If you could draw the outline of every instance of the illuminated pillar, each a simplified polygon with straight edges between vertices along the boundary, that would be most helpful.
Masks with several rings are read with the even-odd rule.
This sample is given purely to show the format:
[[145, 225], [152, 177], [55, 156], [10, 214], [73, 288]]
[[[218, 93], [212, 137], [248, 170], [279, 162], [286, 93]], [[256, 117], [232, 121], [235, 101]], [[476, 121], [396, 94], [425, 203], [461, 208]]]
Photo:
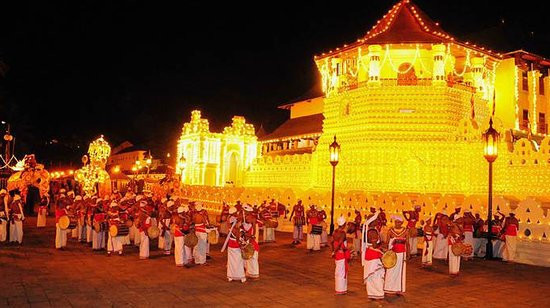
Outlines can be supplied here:
[[475, 57], [471, 59], [472, 63], [472, 74], [473, 82], [472, 86], [476, 88], [477, 90], [482, 92], [486, 89], [483, 88], [483, 73], [484, 59], [480, 57]]
[[342, 75], [343, 74], [342, 59], [338, 58], [339, 57], [335, 57], [331, 59], [332, 74], [331, 77], [331, 87], [334, 89], [338, 88], [340, 84], [339, 82], [341, 74]]
[[528, 92], [529, 112], [529, 116], [531, 132], [535, 135], [538, 131], [538, 110], [540, 109], [537, 105], [537, 96], [539, 87], [538, 82], [540, 74], [538, 70], [531, 70], [528, 75]]
[[380, 45], [372, 45], [368, 47], [369, 53], [368, 52], [369, 64], [369, 75], [368, 86], [380, 86], [380, 73], [381, 69], [380, 64], [380, 60], [382, 48]]
[[445, 71], [445, 63], [444, 59], [446, 50], [446, 46], [441, 44], [437, 45], [434, 45], [432, 49], [433, 53], [433, 79], [432, 83], [436, 86], [444, 86], [446, 82], [445, 81], [446, 72]]

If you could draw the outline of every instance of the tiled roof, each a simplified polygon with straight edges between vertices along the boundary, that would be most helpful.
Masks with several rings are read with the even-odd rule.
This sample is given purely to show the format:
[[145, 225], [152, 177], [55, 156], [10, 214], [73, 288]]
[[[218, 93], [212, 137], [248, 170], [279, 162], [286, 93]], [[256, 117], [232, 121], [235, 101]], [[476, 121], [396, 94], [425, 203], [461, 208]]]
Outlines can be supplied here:
[[264, 141], [276, 139], [280, 139], [290, 137], [322, 133], [322, 129], [324, 117], [323, 114], [315, 114], [307, 116], [290, 119], [285, 122], [274, 131], [272, 133], [259, 138], [259, 141]]

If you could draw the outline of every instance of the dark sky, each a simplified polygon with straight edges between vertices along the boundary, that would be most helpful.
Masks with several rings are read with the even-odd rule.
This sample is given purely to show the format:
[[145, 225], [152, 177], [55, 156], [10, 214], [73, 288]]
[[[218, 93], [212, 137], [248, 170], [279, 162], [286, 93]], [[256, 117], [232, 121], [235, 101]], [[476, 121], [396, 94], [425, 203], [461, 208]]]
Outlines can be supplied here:
[[[216, 130], [227, 125], [233, 115], [242, 115], [256, 125], [262, 124], [271, 131], [286, 118], [286, 111], [277, 111], [276, 106], [302, 95], [319, 84], [312, 56], [360, 38], [395, 2], [374, 0], [357, 2], [306, 2], [256, 1], [254, 5], [234, 0], [219, 4], [212, 1], [179, 1], [175, 2], [110, 0], [105, 2], [95, 1], [4, 1], [0, 9], [0, 58], [9, 69], [0, 83], [0, 118], [9, 120], [17, 140], [17, 149], [20, 156], [26, 152], [37, 152], [51, 162], [78, 158], [83, 154], [82, 147], [99, 134], [104, 134], [113, 145], [125, 140], [151, 148], [157, 156], [173, 150], [182, 125], [188, 120], [192, 109], [200, 108]], [[500, 51], [520, 48], [550, 56], [549, 11], [540, 5], [543, 1], [521, 1], [511, 6], [502, 1], [439, 1], [418, 0], [413, 1], [448, 32]], [[44, 146], [45, 141], [56, 138], [65, 148]], [[8, 2], [18, 2], [17, 7], [9, 6]]]

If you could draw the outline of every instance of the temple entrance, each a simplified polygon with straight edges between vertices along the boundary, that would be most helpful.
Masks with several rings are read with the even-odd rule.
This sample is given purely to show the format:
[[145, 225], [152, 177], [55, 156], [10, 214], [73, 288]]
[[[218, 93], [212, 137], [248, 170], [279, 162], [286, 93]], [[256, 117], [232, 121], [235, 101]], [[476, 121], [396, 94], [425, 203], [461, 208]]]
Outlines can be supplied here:
[[239, 184], [239, 155], [237, 152], [233, 151], [226, 154], [224, 165], [224, 181], [223, 186], [238, 186]]
[[410, 63], [403, 63], [399, 66], [398, 70], [397, 83], [399, 85], [417, 85], [417, 77], [413, 65], [412, 67]]

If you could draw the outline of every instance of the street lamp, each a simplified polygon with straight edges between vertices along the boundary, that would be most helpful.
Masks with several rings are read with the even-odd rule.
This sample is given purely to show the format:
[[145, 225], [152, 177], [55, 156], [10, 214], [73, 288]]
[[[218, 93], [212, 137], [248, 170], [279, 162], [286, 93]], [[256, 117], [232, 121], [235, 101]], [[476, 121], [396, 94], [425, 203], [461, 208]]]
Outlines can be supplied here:
[[489, 128], [484, 132], [482, 136], [484, 143], [484, 156], [489, 164], [489, 177], [488, 200], [488, 222], [486, 254], [486, 259], [490, 260], [493, 258], [492, 233], [492, 194], [493, 168], [492, 163], [497, 159], [498, 155], [498, 143], [500, 134], [493, 128], [493, 122], [492, 117], [489, 122]]
[[336, 136], [334, 136], [334, 141], [330, 144], [329, 148], [330, 156], [330, 164], [331, 164], [333, 168], [332, 173], [332, 185], [331, 208], [331, 218], [330, 231], [330, 235], [332, 235], [334, 230], [334, 206], [335, 184], [335, 169], [339, 161], [339, 157], [340, 147], [336, 140]]

